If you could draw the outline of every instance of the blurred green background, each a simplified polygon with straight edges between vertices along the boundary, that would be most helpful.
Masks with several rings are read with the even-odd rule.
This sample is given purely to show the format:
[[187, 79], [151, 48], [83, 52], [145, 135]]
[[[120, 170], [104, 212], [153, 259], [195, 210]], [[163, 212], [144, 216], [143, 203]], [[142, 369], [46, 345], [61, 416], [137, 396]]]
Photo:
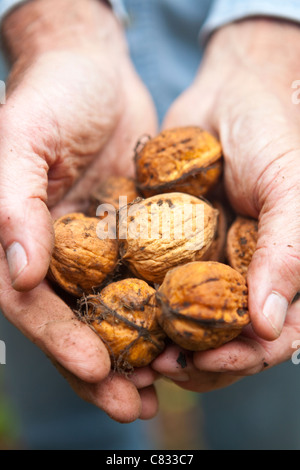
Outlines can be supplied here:
[[[160, 404], [160, 410], [157, 416], [153, 419], [145, 423], [149, 437], [149, 442], [153, 443], [151, 447], [159, 450], [196, 450], [205, 448], [205, 444], [199, 432], [199, 407], [199, 396], [192, 392], [184, 391], [169, 381], [164, 379], [157, 382], [157, 392]], [[23, 449], [19, 439], [19, 427], [18, 416], [9, 398], [8, 391], [5, 390], [4, 377], [4, 366], [0, 366], [0, 450], [4, 450]], [[201, 411], [200, 413], [200, 422], [201, 420]]]
[[18, 439], [19, 429], [18, 418], [13, 406], [9, 399], [9, 395], [7, 391], [5, 391], [4, 380], [4, 371], [5, 365], [0, 365], [0, 450], [6, 450], [18, 448]]

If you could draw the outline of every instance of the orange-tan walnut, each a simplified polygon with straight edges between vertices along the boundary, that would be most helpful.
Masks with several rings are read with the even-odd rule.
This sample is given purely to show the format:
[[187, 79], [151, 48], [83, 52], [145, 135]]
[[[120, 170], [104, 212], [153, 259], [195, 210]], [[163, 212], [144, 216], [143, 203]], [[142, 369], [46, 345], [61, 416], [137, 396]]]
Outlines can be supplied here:
[[167, 273], [164, 281], [157, 292], [157, 299], [162, 308], [158, 315], [158, 321], [165, 332], [176, 344], [188, 350], [199, 351], [216, 348], [238, 336], [241, 332], [243, 327], [249, 323], [247, 287], [243, 276], [229, 266], [221, 263], [208, 261], [206, 262], [194, 262], [175, 268]]
[[156, 194], [170, 192], [182, 192], [198, 196], [205, 196], [216, 184], [219, 180], [222, 173], [222, 149], [218, 140], [209, 133], [198, 127], [180, 127], [163, 131], [155, 137], [149, 140], [141, 149], [137, 149], [135, 159], [137, 187], [145, 198]]
[[139, 197], [139, 194], [136, 188], [135, 181], [131, 178], [123, 176], [110, 176], [97, 187], [91, 194], [89, 201], [89, 205], [87, 215], [95, 217], [97, 213], [97, 209], [99, 205], [106, 204], [112, 205], [117, 211], [119, 209], [120, 197], [122, 197], [122, 201], [125, 197], [128, 204], [135, 200], [135, 199]]
[[49, 268], [49, 277], [65, 290], [76, 297], [80, 297], [84, 294], [94, 293], [114, 271], [118, 263], [118, 242], [114, 239], [107, 239], [103, 240], [97, 237], [97, 224], [100, 222], [98, 218], [87, 217], [80, 213], [71, 213], [56, 220], [54, 224], [55, 236], [55, 244]]
[[229, 264], [236, 270], [246, 277], [252, 258], [256, 248], [258, 237], [258, 220], [238, 216], [231, 226], [228, 232], [227, 237], [226, 251]]
[[121, 210], [119, 214], [119, 242], [121, 259], [137, 277], [153, 283], [161, 283], [169, 269], [182, 264], [199, 259], [204, 256], [214, 240], [217, 227], [218, 211], [208, 202], [191, 195], [182, 193], [168, 193], [141, 200]]
[[150, 364], [165, 347], [164, 340], [166, 336], [157, 321], [157, 315], [160, 308], [157, 303], [155, 295], [156, 291], [143, 280], [130, 278], [108, 284], [98, 295], [91, 295], [85, 298], [81, 299], [80, 312], [81, 319], [87, 322], [103, 341], [109, 351], [114, 367], [118, 370], [128, 370], [134, 367], [142, 367]]

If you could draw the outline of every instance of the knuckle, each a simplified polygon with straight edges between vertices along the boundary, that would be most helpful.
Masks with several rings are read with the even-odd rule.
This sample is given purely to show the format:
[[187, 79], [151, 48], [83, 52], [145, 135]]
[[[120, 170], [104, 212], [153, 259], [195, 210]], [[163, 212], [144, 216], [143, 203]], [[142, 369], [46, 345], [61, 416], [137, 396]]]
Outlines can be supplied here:
[[[293, 149], [278, 156], [268, 165], [264, 169], [255, 183], [254, 192], [257, 196], [259, 208], [266, 207], [270, 207], [288, 202], [292, 203], [293, 209], [296, 205], [300, 212], [300, 188], [299, 179], [295, 170], [296, 165], [295, 164], [299, 159], [299, 150], [295, 150]], [[284, 210], [288, 210], [286, 206]]]

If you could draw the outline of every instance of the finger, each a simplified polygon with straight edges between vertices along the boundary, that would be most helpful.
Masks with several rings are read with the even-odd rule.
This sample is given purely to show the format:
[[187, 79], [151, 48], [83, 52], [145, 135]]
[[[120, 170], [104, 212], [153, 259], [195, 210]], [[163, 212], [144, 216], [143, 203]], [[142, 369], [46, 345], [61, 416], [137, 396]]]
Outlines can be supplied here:
[[144, 420], [148, 420], [154, 418], [158, 412], [159, 407], [158, 404], [158, 400], [156, 391], [154, 386], [150, 386], [139, 390], [140, 397], [142, 406], [141, 413], [139, 417], [140, 419]]
[[[183, 350], [174, 345], [172, 345], [165, 350], [158, 358], [153, 361], [152, 366], [157, 372], [171, 380], [177, 385], [183, 389], [200, 393], [205, 393], [209, 391], [225, 387], [235, 382], [240, 378], [238, 374], [230, 374], [215, 372], [208, 370], [199, 370], [194, 363], [192, 353]], [[177, 363], [179, 359], [180, 364]], [[184, 368], [182, 369], [183, 364], [184, 364]]]
[[131, 380], [112, 371], [109, 376], [99, 383], [91, 384], [79, 379], [60, 365], [56, 364], [57, 369], [66, 379], [74, 390], [81, 398], [103, 410], [113, 419], [122, 423], [129, 423], [139, 419], [147, 420], [152, 418], [158, 413], [158, 401], [156, 391], [152, 385], [148, 385], [142, 388], [138, 391], [136, 387]]
[[176, 345], [169, 345], [151, 364], [152, 369], [165, 377], [169, 378], [174, 381], [183, 382], [190, 380], [190, 372], [193, 368], [192, 353], [185, 350]]
[[108, 352], [104, 345], [96, 335], [88, 326], [77, 320], [73, 312], [50, 288], [45, 282], [30, 292], [20, 293], [14, 290], [10, 285], [7, 267], [2, 249], [0, 255], [0, 307], [7, 319], [12, 323], [27, 337], [44, 351], [46, 355], [55, 360], [82, 380], [90, 382], [96, 382], [106, 377], [109, 373], [111, 365]]
[[114, 420], [121, 423], [130, 423], [141, 417], [142, 405], [140, 395], [133, 383], [123, 376], [112, 372], [103, 380], [93, 384], [89, 384], [75, 376], [68, 371], [59, 369], [65, 377], [77, 395], [87, 402], [96, 406], [105, 412]]
[[154, 382], [160, 378], [160, 375], [149, 367], [150, 366], [146, 366], [148, 367], [136, 368], [133, 373], [128, 376], [129, 380], [131, 380], [137, 388], [138, 389], [144, 388], [149, 386], [153, 384]]
[[168, 111], [162, 124], [162, 129], [167, 129], [184, 126], [200, 126], [204, 128], [208, 131], [214, 133], [214, 129], [210, 121], [209, 115], [209, 111], [211, 104], [211, 100], [208, 96], [208, 93], [203, 91], [202, 80], [201, 83], [195, 84], [190, 87], [176, 99]]
[[297, 177], [294, 173], [294, 163], [299, 158], [299, 154], [292, 153], [288, 157], [271, 166], [267, 171], [260, 184], [260, 192], [259, 196], [263, 203], [260, 214], [257, 248], [249, 268], [248, 278], [249, 292], [249, 306], [252, 323], [256, 333], [264, 339], [273, 340], [279, 337], [284, 324], [288, 308], [300, 287], [300, 241], [299, 237], [300, 225], [300, 191]]
[[[218, 359], [215, 360], [214, 356], [206, 358], [206, 354], [212, 354], [216, 351], [209, 351], [194, 353], [184, 350], [175, 345], [170, 345], [152, 364], [153, 369], [174, 382], [183, 389], [203, 393], [225, 387], [235, 382], [245, 375], [243, 371], [239, 371], [238, 368], [231, 370], [225, 368], [223, 359], [223, 367], [218, 363]], [[227, 356], [228, 363], [230, 361]], [[202, 354], [204, 355], [202, 361]]]
[[122, 376], [111, 374], [107, 378], [96, 385], [92, 387], [87, 388], [88, 396], [87, 394], [88, 401], [94, 400], [98, 407], [105, 411], [112, 419], [122, 423], [129, 423], [134, 421], [140, 417], [142, 409], [142, 406], [140, 396], [135, 386], [129, 380]]
[[244, 336], [240, 336], [240, 337], [214, 350], [209, 350], [201, 352], [196, 352], [194, 355], [194, 364], [198, 370], [204, 371], [235, 374], [242, 376], [252, 375], [260, 372], [269, 365], [266, 358], [266, 352], [261, 344], [258, 343], [255, 339]]
[[299, 349], [300, 341], [300, 301], [298, 300], [289, 307], [284, 326], [280, 335], [277, 339], [271, 342], [257, 338], [264, 349], [264, 358], [266, 367], [272, 367], [292, 359], [293, 353], [297, 353], [297, 349]]
[[53, 244], [53, 233], [51, 217], [46, 206], [47, 194], [47, 175], [48, 165], [46, 159], [38, 156], [28, 142], [28, 136], [20, 131], [21, 123], [14, 114], [13, 106], [7, 104], [5, 110], [1, 115], [0, 170], [0, 241], [6, 253], [12, 285], [17, 290], [28, 290], [34, 287], [45, 277], [48, 267]]
[[230, 386], [238, 381], [243, 378], [243, 375], [239, 376], [238, 374], [223, 373], [202, 371], [195, 369], [191, 375], [189, 380], [185, 382], [178, 382], [174, 381], [174, 383], [182, 388], [182, 389], [198, 393], [205, 393], [224, 388]]
[[300, 338], [299, 334], [300, 328], [300, 301], [296, 301], [289, 309], [284, 327], [279, 338], [271, 342], [258, 337], [251, 328], [247, 327], [244, 332], [245, 336], [241, 336], [237, 339], [215, 350], [211, 350], [194, 354], [194, 363], [197, 368], [202, 371], [209, 371], [223, 373], [236, 374], [240, 376], [252, 375], [277, 365], [291, 359], [293, 353], [297, 354], [297, 349], [300, 345]]

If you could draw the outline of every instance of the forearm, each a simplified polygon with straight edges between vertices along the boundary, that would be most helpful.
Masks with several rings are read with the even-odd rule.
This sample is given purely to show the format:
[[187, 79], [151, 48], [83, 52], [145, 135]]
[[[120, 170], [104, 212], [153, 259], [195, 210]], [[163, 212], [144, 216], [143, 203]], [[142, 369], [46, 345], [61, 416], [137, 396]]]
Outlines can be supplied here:
[[[283, 83], [289, 96], [291, 83], [299, 74], [298, 58], [300, 53], [300, 24], [273, 18], [253, 17], [224, 26], [213, 35], [208, 44], [203, 65], [208, 61], [208, 67], [220, 68], [221, 64], [223, 69], [222, 80], [223, 84], [228, 85], [228, 81], [239, 79], [241, 74], [252, 76], [256, 75], [263, 76], [266, 86], [278, 89]], [[199, 77], [202, 72], [202, 66], [199, 72]]]
[[48, 51], [61, 50], [91, 49], [92, 46], [99, 51], [109, 48], [115, 52], [124, 52], [126, 48], [122, 27], [105, 1], [93, 0], [31, 0], [12, 11], [5, 19], [2, 26], [2, 36], [5, 49], [10, 60], [14, 62], [21, 57], [25, 57], [29, 60], [33, 60], [37, 56]]

